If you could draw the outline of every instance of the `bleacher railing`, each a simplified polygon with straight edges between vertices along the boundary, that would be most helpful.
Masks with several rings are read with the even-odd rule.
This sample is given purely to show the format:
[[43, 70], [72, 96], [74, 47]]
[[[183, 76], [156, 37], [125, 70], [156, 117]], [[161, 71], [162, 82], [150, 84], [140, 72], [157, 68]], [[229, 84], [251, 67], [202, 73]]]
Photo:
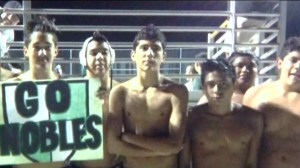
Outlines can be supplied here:
[[[280, 22], [280, 14], [260, 14], [260, 16], [278, 18], [272, 21], [268, 27], [251, 29], [238, 28], [234, 29], [228, 26], [219, 26], [223, 21], [236, 16], [258, 16], [253, 14], [236, 14], [233, 16], [231, 11], [223, 10], [158, 10], [154, 9], [148, 10], [119, 10], [85, 9], [47, 9], [31, 8], [30, 1], [23, 0], [24, 9], [10, 9], [9, 12], [14, 13], [23, 14], [25, 22], [29, 15], [36, 14], [50, 15], [54, 17], [58, 16], [61, 17], [74, 16], [91, 17], [89, 16], [100, 17], [144, 17], [151, 21], [150, 17], [164, 17], [173, 18], [174, 25], [169, 25], [165, 24], [157, 25], [166, 35], [168, 39], [168, 34], [179, 34], [183, 36], [191, 34], [199, 35], [199, 40], [190, 41], [186, 37], [184, 41], [180, 39], [173, 40], [167, 40], [167, 59], [162, 68], [163, 73], [173, 78], [179, 82], [184, 83], [186, 78], [185, 71], [186, 66], [195, 62], [195, 55], [201, 52], [209, 50], [208, 55], [216, 58], [216, 52], [212, 53], [211, 51], [233, 46], [240, 47], [259, 47], [262, 49], [266, 48], [262, 54], [260, 54], [261, 60], [265, 60], [273, 56], [280, 43], [272, 43], [284, 30], [272, 27]], [[63, 70], [66, 75], [75, 76], [81, 76], [81, 68], [79, 64], [78, 53], [84, 40], [75, 38], [71, 41], [59, 41], [60, 54], [58, 58], [54, 63], [61, 64]], [[135, 72], [135, 67], [130, 58], [130, 50], [132, 46], [132, 41], [110, 41], [110, 43], [117, 53], [116, 62], [114, 66], [114, 79], [122, 81], [129, 79]], [[70, 32], [83, 33], [90, 33], [98, 29], [105, 33], [128, 33], [137, 32], [143, 25], [123, 25], [119, 24], [111, 25], [102, 25], [100, 21], [98, 25], [74, 25], [56, 24], [62, 33]], [[258, 44], [250, 44], [224, 43], [218, 35], [238, 31], [250, 31], [263, 33], [267, 36]], [[22, 47], [23, 43], [22, 40], [17, 41], [7, 44], [11, 46], [12, 58], [6, 59], [1, 59], [1, 62], [16, 62], [24, 64], [25, 68], [27, 61], [23, 58]], [[201, 20], [208, 17], [211, 19], [222, 20], [214, 25], [204, 25], [187, 23], [180, 27], [181, 23], [176, 23], [176, 18], [193, 19]], [[0, 29], [12, 28], [16, 31], [23, 31], [24, 25], [18, 25], [16, 26], [1, 26]], [[263, 74], [268, 75], [269, 70], [261, 63], [263, 66], [259, 76], [264, 78]], [[208, 33], [210, 37], [208, 41], [206, 39]], [[202, 42], [200, 36], [204, 37]], [[222, 1], [214, 3], [222, 3]]]
[[[234, 0], [229, 3], [232, 5], [230, 10], [232, 14], [229, 19], [225, 19], [223, 23], [218, 27], [223, 28], [230, 28], [232, 31], [222, 32], [216, 30], [208, 34], [207, 40], [209, 44], [229, 44], [233, 46], [229, 47], [217, 47], [213, 46], [209, 47], [207, 52], [209, 58], [216, 58], [225, 53], [229, 54], [235, 49], [240, 49], [247, 48], [246, 51], [254, 53], [258, 57], [259, 61], [259, 75], [257, 79], [256, 83], [260, 83], [269, 81], [277, 79], [276, 63], [275, 58], [276, 60], [277, 53], [285, 39], [285, 24], [286, 10], [287, 4], [283, 1], [278, 1], [273, 8], [274, 11], [279, 11], [276, 13], [236, 13], [234, 7], [235, 7]], [[259, 21], [264, 20], [260, 26], [255, 27], [255, 26], [245, 28], [240, 24], [248, 20], [252, 21], [254, 17], [258, 18], [259, 17]], [[240, 40], [239, 37], [243, 33], [247, 33], [251, 35], [247, 41]], [[264, 1], [266, 2], [275, 3], [272, 1]]]

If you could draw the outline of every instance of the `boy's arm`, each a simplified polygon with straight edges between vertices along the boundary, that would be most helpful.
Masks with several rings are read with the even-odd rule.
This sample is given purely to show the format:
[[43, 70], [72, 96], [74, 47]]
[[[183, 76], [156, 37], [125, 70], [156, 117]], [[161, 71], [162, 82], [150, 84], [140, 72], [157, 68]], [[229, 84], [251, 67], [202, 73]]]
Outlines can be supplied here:
[[169, 122], [169, 135], [162, 137], [144, 137], [133, 134], [124, 134], [122, 139], [127, 142], [149, 150], [168, 155], [169, 154], [175, 154], [179, 152], [182, 148], [183, 140], [186, 126], [187, 114], [188, 93], [187, 88], [183, 85], [176, 85], [178, 86], [173, 88], [173, 94], [171, 98], [172, 111]]
[[250, 144], [246, 166], [246, 168], [256, 168], [258, 163], [259, 152], [260, 150], [261, 140], [263, 132], [263, 118], [262, 113], [261, 113], [254, 111], [252, 112], [254, 113], [258, 113], [258, 116], [254, 116], [257, 117], [254, 122], [255, 124], [255, 129], [256, 127], [255, 133], [253, 136], [251, 141]]
[[187, 137], [184, 142], [183, 147], [184, 148], [180, 151], [178, 159], [179, 165], [180, 168], [190, 168], [191, 166], [191, 156], [190, 145], [190, 141], [189, 137]]
[[109, 99], [109, 114], [107, 123], [108, 125], [108, 134], [105, 136], [108, 136], [108, 148], [109, 152], [115, 154], [125, 156], [142, 157], [151, 156], [155, 156], [159, 155], [159, 154], [150, 150], [139, 147], [133, 144], [130, 144], [122, 140], [122, 128], [124, 123], [123, 122], [123, 115], [125, 95], [124, 88], [123, 86], [118, 85], [113, 88], [110, 94]]

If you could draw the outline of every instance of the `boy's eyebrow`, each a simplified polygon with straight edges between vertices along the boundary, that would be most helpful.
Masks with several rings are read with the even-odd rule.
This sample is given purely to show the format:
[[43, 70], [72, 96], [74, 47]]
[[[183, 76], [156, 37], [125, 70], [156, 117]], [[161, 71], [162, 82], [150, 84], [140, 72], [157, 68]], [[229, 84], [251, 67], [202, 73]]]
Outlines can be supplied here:
[[206, 80], [205, 82], [209, 83], [210, 82], [214, 82], [214, 80]]
[[53, 45], [51, 43], [47, 42], [41, 42], [43, 43], [39, 42], [36, 42], [32, 44], [35, 45], [42, 44]]
[[95, 48], [93, 49], [89, 50], [91, 51], [108, 51], [110, 49], [104, 48]]
[[149, 45], [151, 44], [145, 43], [142, 44], [140, 44], [140, 46]]

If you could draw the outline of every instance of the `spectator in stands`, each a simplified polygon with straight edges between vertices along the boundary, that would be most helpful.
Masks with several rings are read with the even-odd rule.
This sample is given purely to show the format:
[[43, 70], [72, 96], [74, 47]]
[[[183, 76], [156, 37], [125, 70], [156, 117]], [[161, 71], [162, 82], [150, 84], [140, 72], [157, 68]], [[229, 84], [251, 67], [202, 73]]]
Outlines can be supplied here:
[[[252, 54], [247, 52], [237, 51], [231, 54], [228, 59], [229, 64], [231, 64], [235, 69], [236, 76], [237, 78], [235, 82], [234, 91], [232, 97], [232, 101], [233, 101], [237, 103], [242, 103], [244, 95], [249, 88], [254, 85], [256, 77], [257, 77], [258, 59]], [[202, 96], [197, 104], [201, 104], [207, 102], [206, 96]]]
[[232, 53], [228, 59], [229, 64], [231, 64], [235, 69], [236, 76], [237, 78], [235, 83], [234, 92], [232, 97], [232, 101], [239, 103], [242, 103], [244, 94], [245, 94], [247, 90], [255, 84], [255, 80], [257, 76], [258, 72], [258, 60], [253, 54], [245, 52], [241, 52], [237, 51]]
[[185, 145], [180, 158], [181, 168], [221, 168], [256, 168], [261, 137], [263, 132], [263, 119], [261, 113], [240, 104], [232, 103], [231, 98], [234, 90], [235, 74], [233, 67], [226, 62], [221, 60], [206, 60], [201, 66], [203, 91], [208, 99], [207, 103], [193, 107], [189, 111]]
[[84, 66], [86, 70], [86, 74], [85, 78], [88, 79], [91, 84], [90, 91], [90, 95], [94, 95], [98, 97], [102, 100], [102, 107], [103, 129], [103, 142], [104, 146], [103, 159], [99, 160], [85, 161], [75, 162], [73, 163], [81, 167], [86, 167], [93, 168], [91, 167], [100, 168], [105, 168], [112, 167], [118, 164], [116, 155], [108, 153], [108, 149], [107, 132], [109, 128], [107, 124], [107, 119], [109, 111], [108, 108], [108, 99], [111, 88], [119, 83], [112, 79], [110, 72], [115, 59], [115, 52], [108, 41], [106, 37], [98, 31], [95, 31], [91, 37], [87, 38], [84, 42], [81, 50], [79, 55], [80, 63]]
[[162, 32], [152, 24], [150, 24], [140, 30], [136, 36], [133, 44], [133, 48], [131, 52], [131, 59], [135, 62], [137, 71], [137, 76], [129, 80], [114, 87], [111, 92], [109, 100], [109, 117], [108, 146], [111, 153], [124, 156], [124, 168], [173, 168], [178, 167], [178, 153], [182, 148], [187, 116], [188, 92], [185, 86], [174, 82], [167, 79], [160, 74], [160, 66], [166, 57], [165, 38]]
[[[3, 7], [0, 19], [0, 26], [13, 26], [19, 24], [22, 19], [22, 15], [20, 14], [14, 14], [10, 13], [5, 9], [21, 9], [22, 5], [17, 1], [11, 0], [6, 3]], [[6, 42], [13, 42], [15, 37], [13, 29], [0, 29], [0, 59], [2, 58], [6, 58], [10, 57], [9, 54], [9, 47]], [[21, 66], [15, 63], [1, 63], [1, 71], [0, 69], [1, 74], [1, 78], [0, 80], [4, 80], [12, 77], [17, 74], [21, 73]], [[1, 6], [0, 9], [1, 11]]]
[[195, 69], [200, 76], [195, 78], [193, 81], [193, 90], [198, 90], [202, 89], [201, 84], [201, 77], [200, 79], [201, 73], [201, 61], [199, 60], [204, 59], [208, 58], [207, 57], [207, 54], [204, 52], [202, 52], [200, 53], [195, 56], [196, 62], [194, 64]]
[[280, 71], [278, 80], [258, 85], [248, 89], [244, 97], [243, 104], [261, 111], [264, 116], [265, 122], [265, 126], [262, 144], [262, 149], [260, 154], [259, 167], [264, 168], [294, 168], [299, 167], [300, 163], [299, 156], [300, 158], [300, 147], [299, 143], [300, 139], [300, 95], [300, 37], [289, 37], [286, 41], [278, 54], [277, 61], [277, 66]]
[[193, 91], [193, 83], [194, 77], [190, 76], [193, 75], [198, 74], [198, 73], [195, 68], [194, 65], [189, 65], [186, 67], [186, 71], [185, 73], [188, 77], [186, 78], [187, 82], [185, 84], [186, 88], [187, 86], [188, 91]]

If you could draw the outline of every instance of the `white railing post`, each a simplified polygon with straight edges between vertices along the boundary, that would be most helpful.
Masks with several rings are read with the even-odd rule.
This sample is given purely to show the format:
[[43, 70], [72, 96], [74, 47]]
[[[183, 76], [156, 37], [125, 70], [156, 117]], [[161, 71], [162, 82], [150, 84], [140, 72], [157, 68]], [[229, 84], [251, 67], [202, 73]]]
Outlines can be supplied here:
[[280, 8], [279, 10], [280, 14], [279, 18], [278, 27], [280, 31], [279, 36], [277, 39], [277, 43], [279, 44], [278, 50], [279, 52], [282, 47], [284, 42], [285, 42], [286, 38], [286, 33], [285, 35], [286, 30], [286, 26], [287, 22], [286, 24], [287, 14], [287, 1], [280, 1], [279, 4], [280, 2], [279, 8]]
[[228, 25], [229, 25], [229, 28], [231, 28], [231, 39], [232, 37], [231, 51], [232, 53], [235, 49], [236, 39], [236, 30], [235, 32], [236, 26], [236, 12], [235, 5], [236, 7], [235, 1], [233, 1], [231, 0], [230, 3], [230, 19], [229, 19], [230, 21]]

